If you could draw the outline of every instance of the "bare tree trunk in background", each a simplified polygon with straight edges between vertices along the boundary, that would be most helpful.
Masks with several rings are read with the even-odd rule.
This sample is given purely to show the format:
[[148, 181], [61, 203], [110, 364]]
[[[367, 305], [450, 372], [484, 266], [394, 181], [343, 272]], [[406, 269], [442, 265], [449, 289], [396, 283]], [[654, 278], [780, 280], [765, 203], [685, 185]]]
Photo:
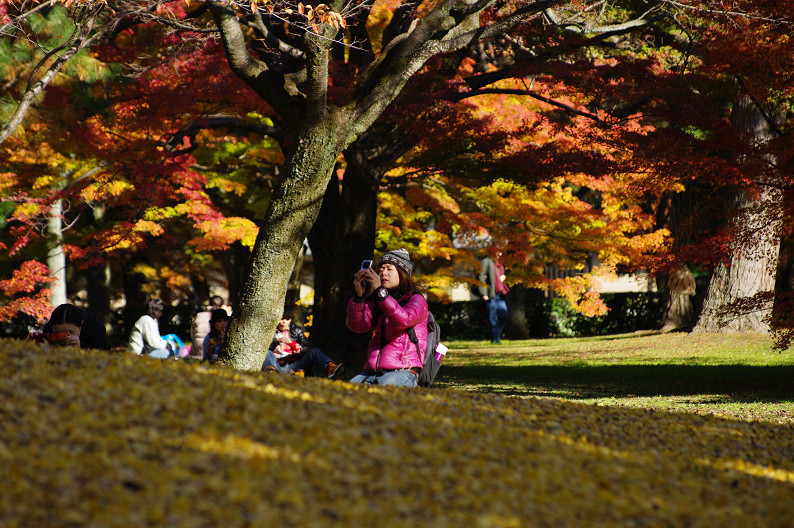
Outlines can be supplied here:
[[247, 263], [251, 256], [251, 251], [240, 242], [235, 242], [228, 250], [222, 253], [221, 262], [227, 279], [228, 299], [224, 299], [234, 310], [237, 305], [240, 291], [242, 277]]
[[304, 311], [299, 302], [301, 300], [300, 293], [303, 272], [306, 260], [305, 251], [305, 244], [299, 254], [287, 286], [287, 291], [284, 304], [285, 308], [291, 309], [293, 321], [303, 327]]
[[682, 265], [681, 267], [671, 272], [667, 279], [667, 293], [668, 297], [667, 308], [663, 319], [662, 332], [668, 332], [680, 329], [689, 329], [694, 322], [695, 317], [692, 299], [696, 292], [696, 286], [695, 279], [687, 265]]
[[530, 339], [530, 334], [527, 325], [527, 320], [525, 308], [526, 289], [523, 284], [517, 284], [512, 286], [505, 300], [508, 308], [508, 317], [505, 329], [506, 336], [510, 339]]
[[63, 248], [62, 223], [62, 203], [60, 199], [53, 203], [48, 217], [47, 230], [52, 240], [52, 244], [48, 252], [47, 263], [50, 275], [54, 280], [50, 285], [50, 303], [53, 308], [67, 302], [66, 274], [66, 259]]
[[[745, 310], [730, 310], [730, 305], [752, 297], [757, 294], [774, 290], [782, 226], [778, 209], [782, 196], [778, 187], [762, 183], [760, 195], [756, 201], [744, 194], [737, 197], [740, 210], [738, 221], [741, 233], [749, 235], [732, 245], [729, 263], [719, 263], [713, 273], [702, 312], [693, 332], [717, 332], [728, 333], [746, 331], [768, 333], [772, 307], [771, 303]], [[733, 118], [734, 125], [752, 135], [759, 144], [774, 137], [772, 126], [748, 97], [742, 96], [736, 106]], [[773, 160], [766, 159], [769, 165], [764, 174], [772, 173]]]
[[355, 334], [348, 330], [345, 323], [347, 303], [353, 294], [352, 275], [359, 269], [362, 259], [373, 259], [375, 242], [378, 189], [381, 178], [397, 157], [404, 152], [407, 144], [403, 139], [390, 140], [392, 134], [376, 126], [353, 143], [344, 153], [347, 164], [343, 182], [333, 177], [328, 187], [318, 219], [309, 236], [309, 240], [315, 263], [315, 294], [312, 342], [338, 361], [346, 362], [354, 371], [363, 365], [366, 347], [370, 338], [369, 334]]
[[111, 302], [110, 287], [111, 271], [109, 263], [89, 268], [86, 272], [86, 286], [88, 307], [88, 311], [102, 321], [108, 333], [111, 328]]

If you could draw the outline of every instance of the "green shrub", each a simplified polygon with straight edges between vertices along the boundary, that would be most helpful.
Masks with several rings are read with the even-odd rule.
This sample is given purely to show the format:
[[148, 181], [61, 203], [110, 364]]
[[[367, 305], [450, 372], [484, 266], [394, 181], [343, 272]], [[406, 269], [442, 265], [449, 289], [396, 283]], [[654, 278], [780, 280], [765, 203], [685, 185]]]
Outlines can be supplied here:
[[[602, 335], [660, 328], [664, 310], [664, 294], [656, 292], [603, 293], [601, 294], [609, 310], [604, 316], [587, 317], [571, 309], [567, 301], [560, 298], [549, 299], [537, 296], [526, 295], [525, 310], [529, 333], [533, 338], [548, 337], [568, 337]], [[442, 328], [442, 339], [487, 339], [489, 326], [487, 304], [482, 301], [463, 301], [448, 304], [430, 303], [430, 308]]]

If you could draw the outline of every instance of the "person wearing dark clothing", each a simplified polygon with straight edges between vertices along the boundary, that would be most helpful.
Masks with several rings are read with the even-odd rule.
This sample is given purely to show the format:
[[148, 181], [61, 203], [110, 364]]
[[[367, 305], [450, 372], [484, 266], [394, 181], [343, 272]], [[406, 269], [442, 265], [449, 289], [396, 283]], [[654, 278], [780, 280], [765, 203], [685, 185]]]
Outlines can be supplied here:
[[479, 288], [481, 298], [488, 303], [489, 317], [489, 324], [491, 332], [491, 342], [496, 343], [500, 342], [502, 332], [506, 324], [508, 312], [505, 297], [509, 290], [505, 282], [505, 269], [499, 260], [503, 254], [497, 250], [493, 258], [487, 257], [481, 260], [481, 268], [478, 279], [486, 285]]
[[262, 367], [262, 371], [302, 375], [313, 368], [319, 369], [330, 379], [335, 379], [344, 372], [344, 365], [335, 363], [320, 349], [311, 345], [302, 328], [293, 322], [289, 312], [285, 311], [277, 327], [274, 338], [270, 345]]
[[211, 311], [209, 322], [210, 331], [205, 337], [202, 346], [203, 353], [202, 356], [202, 361], [208, 361], [213, 364], [217, 362], [225, 336], [226, 331], [230, 318], [227, 311], [222, 308], [217, 308]]
[[52, 343], [64, 346], [78, 346], [82, 348], [87, 348], [105, 350], [110, 350], [111, 346], [108, 342], [105, 328], [100, 320], [83, 309], [71, 304], [61, 304], [53, 310], [49, 320], [40, 332], [33, 332], [28, 339], [40, 340], [46, 337]]

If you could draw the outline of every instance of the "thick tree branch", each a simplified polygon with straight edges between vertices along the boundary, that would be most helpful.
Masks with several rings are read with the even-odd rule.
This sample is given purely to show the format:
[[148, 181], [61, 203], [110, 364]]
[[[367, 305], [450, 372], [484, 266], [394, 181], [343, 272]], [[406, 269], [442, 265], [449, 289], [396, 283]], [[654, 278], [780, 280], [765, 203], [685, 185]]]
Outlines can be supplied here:
[[307, 31], [303, 38], [306, 45], [306, 98], [305, 115], [307, 120], [306, 125], [311, 126], [317, 124], [327, 117], [327, 99], [329, 64], [329, 55], [328, 50], [333, 42], [333, 38], [326, 38], [326, 33], [337, 32], [331, 26], [323, 24], [320, 28], [324, 35], [317, 35]]
[[[280, 128], [251, 122], [235, 116], [221, 115], [211, 115], [194, 120], [184, 126], [161, 142], [168, 151], [174, 154], [181, 154], [193, 151], [198, 145], [194, 139], [201, 130], [223, 128], [241, 134], [252, 133], [270, 137], [280, 141], [283, 132]], [[179, 148], [183, 143], [185, 138], [191, 138], [191, 146], [184, 148]]]
[[[522, 56], [517, 56], [516, 63], [528, 61], [535, 61], [544, 62], [563, 55], [575, 49], [594, 46], [602, 46], [609, 37], [630, 33], [649, 24], [650, 20], [636, 19], [625, 24], [620, 24], [621, 29], [615, 29], [619, 25], [609, 25], [611, 31], [592, 31], [593, 36], [582, 41], [577, 41], [576, 45], [556, 46], [550, 51], [537, 56], [526, 51]], [[513, 75], [510, 66], [494, 71], [487, 72], [466, 78], [464, 82], [473, 90], [477, 90]]]
[[267, 68], [266, 64], [250, 55], [247, 48], [244, 34], [233, 9], [219, 2], [210, 2], [210, 8], [214, 19], [221, 33], [221, 37], [228, 63], [233, 71], [282, 116], [291, 116], [295, 114], [295, 110], [286, 89], [284, 76]]
[[[353, 125], [351, 129], [353, 134], [358, 134], [372, 124], [382, 111], [397, 95], [410, 77], [420, 69], [430, 57], [441, 52], [459, 48], [482, 36], [492, 34], [485, 28], [466, 32], [467, 25], [477, 21], [476, 14], [490, 4], [490, 0], [471, 2], [452, 0], [440, 4], [419, 21], [415, 21], [407, 31], [393, 40], [376, 61], [362, 75], [362, 79], [357, 89], [357, 107], [351, 111]], [[504, 24], [497, 29], [502, 31], [518, 23], [525, 18], [559, 3], [564, 0], [538, 0], [521, 9], [513, 16], [508, 17]], [[460, 38], [455, 34], [464, 30], [465, 37]]]
[[421, 0], [413, 0], [409, 1], [403, 1], [395, 10], [391, 20], [383, 33], [382, 44], [385, 48], [394, 38], [405, 33], [412, 23], [416, 10], [421, 4]]
[[303, 51], [292, 46], [277, 37], [266, 25], [259, 10], [255, 10], [253, 16], [253, 27], [261, 34], [263, 39], [269, 44], [274, 47], [280, 52], [290, 57], [297, 59], [303, 59], [305, 55]]
[[559, 3], [559, 0], [547, 0], [529, 5], [517, 10], [504, 19], [485, 27], [475, 29], [461, 34], [453, 38], [446, 40], [440, 44], [440, 48], [443, 52], [455, 50], [467, 46], [476, 41], [485, 39], [500, 35], [513, 28], [526, 19], [547, 9], [544, 5]]

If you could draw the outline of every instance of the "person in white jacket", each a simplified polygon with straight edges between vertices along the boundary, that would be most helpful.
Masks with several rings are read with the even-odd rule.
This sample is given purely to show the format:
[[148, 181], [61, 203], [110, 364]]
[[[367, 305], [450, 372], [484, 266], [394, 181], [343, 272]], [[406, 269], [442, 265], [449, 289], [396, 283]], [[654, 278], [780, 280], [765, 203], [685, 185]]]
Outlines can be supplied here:
[[158, 298], [153, 298], [148, 301], [148, 315], [141, 316], [136, 322], [130, 335], [129, 346], [132, 351], [139, 355], [147, 355], [154, 358], [165, 359], [171, 357], [174, 353], [166, 340], [160, 335], [159, 326], [157, 319], [162, 315], [164, 307], [163, 301]]

